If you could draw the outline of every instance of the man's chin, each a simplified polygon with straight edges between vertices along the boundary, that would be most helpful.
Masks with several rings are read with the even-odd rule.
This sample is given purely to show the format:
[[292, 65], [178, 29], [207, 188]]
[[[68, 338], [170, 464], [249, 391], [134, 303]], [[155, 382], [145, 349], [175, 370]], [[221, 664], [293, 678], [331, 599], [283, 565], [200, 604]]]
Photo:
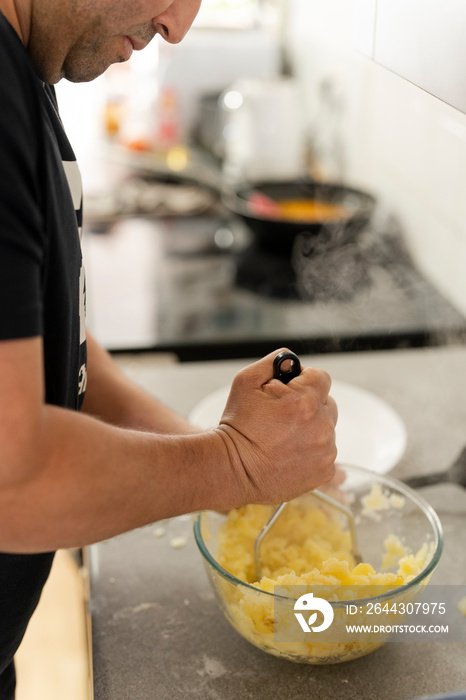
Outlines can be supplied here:
[[63, 77], [69, 81], [75, 83], [89, 82], [95, 79], [104, 73], [112, 63], [116, 63], [121, 62], [126, 59], [118, 57], [113, 61], [103, 61], [76, 65], [64, 63], [61, 79]]

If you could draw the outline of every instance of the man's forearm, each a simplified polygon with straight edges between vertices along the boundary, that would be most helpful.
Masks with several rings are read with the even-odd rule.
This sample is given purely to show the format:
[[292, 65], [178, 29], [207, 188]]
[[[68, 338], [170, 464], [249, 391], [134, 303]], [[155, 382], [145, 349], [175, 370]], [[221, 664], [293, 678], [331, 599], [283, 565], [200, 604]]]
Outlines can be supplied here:
[[107, 351], [102, 348], [91, 335], [88, 335], [88, 381], [85, 399], [83, 405], [83, 411], [114, 425], [142, 430], [147, 430], [169, 434], [186, 434], [198, 432], [188, 421], [129, 380], [115, 363]]
[[[240, 485], [231, 468], [228, 452], [221, 437], [214, 432], [190, 436], [163, 436], [123, 429], [106, 424], [94, 418], [51, 406], [45, 406], [41, 437], [29, 459], [34, 463], [29, 477], [0, 491], [0, 551], [25, 552], [43, 551], [85, 545], [161, 519], [201, 509], [236, 505], [234, 494]], [[231, 491], [231, 504], [226, 494]]]

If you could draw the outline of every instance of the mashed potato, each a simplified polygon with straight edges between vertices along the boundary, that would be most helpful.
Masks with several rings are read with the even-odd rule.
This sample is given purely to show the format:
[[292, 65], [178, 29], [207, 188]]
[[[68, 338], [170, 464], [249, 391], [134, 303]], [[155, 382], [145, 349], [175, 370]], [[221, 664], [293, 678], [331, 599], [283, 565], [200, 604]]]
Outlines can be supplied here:
[[458, 608], [462, 614], [466, 616], [466, 597], [463, 597], [458, 603]]
[[[380, 586], [380, 593], [405, 584], [422, 572], [432, 553], [426, 543], [417, 553], [408, 552], [398, 537], [391, 535], [385, 539], [381, 571], [376, 571], [370, 563], [356, 563], [351, 552], [350, 534], [334, 509], [320, 505], [313, 506], [291, 503], [284, 510], [263, 541], [261, 548], [262, 575], [259, 581], [255, 581], [254, 560], [254, 544], [258, 534], [273, 512], [270, 507], [253, 505], [231, 511], [218, 533], [217, 558], [222, 567], [239, 579], [253, 585], [255, 589], [234, 587], [226, 582], [216, 584], [226, 614], [236, 629], [251, 642], [273, 654], [311, 663], [333, 663], [361, 656], [380, 646], [386, 639], [371, 639], [359, 637], [357, 641], [344, 642], [334, 641], [325, 642], [323, 636], [310, 634], [304, 641], [293, 641], [293, 631], [288, 642], [277, 642], [274, 632], [275, 614], [273, 597], [260, 592], [276, 593], [278, 585], [293, 598], [297, 597], [291, 586], [328, 586], [328, 599], [332, 601], [364, 598], [368, 595], [366, 586]], [[334, 608], [336, 624], [332, 623], [335, 633], [340, 615], [340, 623], [347, 622], [343, 608]], [[291, 604], [287, 622], [281, 614], [281, 623], [297, 627]], [[349, 622], [360, 623], [365, 616], [365, 612]], [[405, 602], [414, 591], [403, 593]], [[381, 503], [377, 493], [375, 504]], [[401, 621], [398, 614], [396, 624]]]
[[[251, 505], [230, 512], [218, 535], [218, 560], [221, 566], [238, 578], [265, 590], [271, 590], [276, 583], [297, 584], [328, 584], [403, 585], [420, 573], [425, 565], [427, 553], [427, 545], [416, 554], [409, 554], [398, 536], [390, 535], [386, 539], [382, 566], [383, 572], [376, 572], [371, 564], [365, 563], [356, 564], [352, 555], [350, 534], [329, 509], [320, 507], [308, 508], [292, 503], [287, 506], [265, 538], [261, 546], [262, 579], [255, 582], [254, 559], [254, 544], [258, 534], [274, 510], [266, 506]], [[385, 571], [395, 565], [399, 568], [395, 573]]]

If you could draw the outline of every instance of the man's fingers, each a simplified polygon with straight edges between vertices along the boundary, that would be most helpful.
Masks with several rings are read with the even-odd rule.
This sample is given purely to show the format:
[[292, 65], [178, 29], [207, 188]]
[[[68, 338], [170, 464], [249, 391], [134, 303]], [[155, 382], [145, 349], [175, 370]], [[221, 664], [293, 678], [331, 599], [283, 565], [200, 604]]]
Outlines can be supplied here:
[[260, 388], [273, 379], [273, 362], [277, 354], [287, 349], [285, 348], [281, 348], [270, 353], [256, 362], [252, 363], [238, 372], [234, 381], [245, 388]]
[[327, 398], [326, 405], [328, 407], [329, 413], [332, 419], [334, 427], [335, 426], [336, 426], [338, 419], [338, 408], [336, 403], [332, 396], [329, 395]]
[[309, 387], [318, 391], [322, 401], [325, 402], [329, 394], [331, 386], [331, 376], [324, 370], [311, 367], [304, 367], [300, 375], [291, 380], [290, 383], [293, 388], [305, 388]]

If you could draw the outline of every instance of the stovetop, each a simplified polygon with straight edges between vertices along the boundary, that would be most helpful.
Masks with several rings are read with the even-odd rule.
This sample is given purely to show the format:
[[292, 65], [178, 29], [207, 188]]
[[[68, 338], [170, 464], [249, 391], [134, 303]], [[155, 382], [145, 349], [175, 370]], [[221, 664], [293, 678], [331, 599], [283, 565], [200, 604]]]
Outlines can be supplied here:
[[241, 222], [212, 216], [171, 218], [130, 217], [103, 223], [86, 223], [83, 244], [87, 280], [88, 324], [100, 342], [111, 351], [153, 351], [173, 352], [182, 360], [201, 360], [259, 356], [285, 344], [300, 353], [382, 349], [453, 343], [466, 338], [466, 320], [415, 267], [403, 244], [403, 236], [394, 220], [385, 220], [384, 225], [365, 230], [355, 242], [331, 249], [321, 248], [305, 237], [296, 239], [291, 256], [273, 253], [258, 246]]

